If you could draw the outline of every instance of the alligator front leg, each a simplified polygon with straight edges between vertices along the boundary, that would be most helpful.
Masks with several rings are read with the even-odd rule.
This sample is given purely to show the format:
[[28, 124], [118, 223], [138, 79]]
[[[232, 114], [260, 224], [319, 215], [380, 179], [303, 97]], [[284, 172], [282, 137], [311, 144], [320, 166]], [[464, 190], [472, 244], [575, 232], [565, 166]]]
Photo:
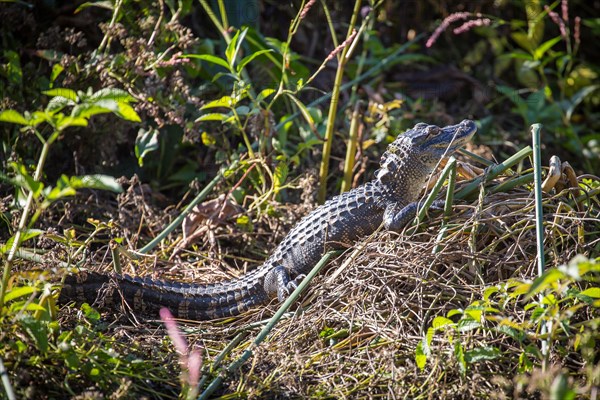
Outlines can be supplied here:
[[274, 268], [274, 271], [276, 279], [278, 300], [281, 302], [287, 298], [291, 292], [295, 290], [300, 282], [304, 279], [305, 275], [303, 274], [298, 275], [295, 279], [291, 280], [287, 270], [283, 266], [279, 265]]
[[[385, 229], [390, 231], [399, 232], [412, 220], [414, 219], [421, 203], [417, 202], [413, 202], [402, 208], [397, 204], [392, 204], [387, 207], [384, 213], [383, 220]], [[438, 210], [443, 209], [445, 201], [441, 200], [436, 200], [431, 205], [430, 209]]]

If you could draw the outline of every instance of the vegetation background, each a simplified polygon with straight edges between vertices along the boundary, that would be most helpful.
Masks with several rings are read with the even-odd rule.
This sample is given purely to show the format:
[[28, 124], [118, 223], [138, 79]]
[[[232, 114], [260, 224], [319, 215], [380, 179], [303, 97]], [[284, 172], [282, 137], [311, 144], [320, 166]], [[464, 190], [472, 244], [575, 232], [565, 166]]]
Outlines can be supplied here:
[[[400, 132], [422, 121], [446, 126], [466, 118], [477, 120], [479, 131], [470, 150], [492, 161], [504, 160], [530, 143], [530, 124], [543, 123], [542, 156], [544, 166], [553, 154], [569, 162], [579, 176], [587, 176], [587, 200], [577, 225], [563, 227], [576, 237], [552, 257], [551, 265], [573, 265], [577, 274], [568, 269], [526, 289], [509, 283], [498, 303], [472, 304], [472, 294], [463, 299], [460, 318], [432, 321], [433, 315], [426, 315], [408, 353], [416, 359], [408, 389], [374, 384], [373, 376], [386, 375], [383, 367], [353, 383], [314, 377], [302, 385], [279, 381], [265, 372], [273, 359], [257, 370], [241, 371], [223, 393], [244, 396], [269, 396], [366, 397], [380, 393], [434, 394], [425, 377], [430, 370], [437, 384], [448, 379], [456, 397], [508, 396], [516, 385], [527, 396], [575, 395], [597, 398], [599, 376], [597, 335], [598, 279], [598, 182], [594, 176], [600, 169], [599, 2], [571, 0], [417, 1], [276, 1], [190, 0], [65, 2], [48, 0], [0, 2], [0, 251], [4, 267], [0, 297], [0, 367], [6, 396], [38, 398], [82, 398], [193, 397], [200, 389], [196, 353], [175, 352], [160, 328], [144, 326], [144, 334], [112, 325], [92, 308], [59, 310], [54, 300], [65, 268], [113, 263], [123, 257], [125, 273], [155, 271], [151, 261], [138, 261], [129, 253], [157, 236], [223, 168], [231, 167], [211, 192], [227, 194], [226, 203], [205, 203], [183, 239], [172, 232], [156, 251], [162, 276], [202, 282], [235, 275], [257, 264], [306, 210], [330, 196], [369, 180], [386, 145]], [[542, 329], [542, 313], [567, 332], [555, 341], [564, 352], [553, 356], [514, 332], [507, 334], [514, 342], [497, 351], [486, 345], [464, 357], [459, 322], [473, 319], [464, 309], [512, 304], [529, 289], [562, 298], [554, 315], [547, 315], [541, 299], [531, 325], [510, 327], [520, 332]], [[442, 369], [422, 370], [422, 363], [432, 361], [432, 334], [446, 329], [456, 375]], [[365, 333], [365, 326], [341, 328], [329, 320], [314, 322], [324, 348]], [[482, 361], [508, 366], [489, 373], [500, 378], [487, 386], [466, 374], [469, 365]], [[206, 329], [215, 343], [204, 343], [205, 379], [216, 373], [206, 366], [229, 338]], [[533, 375], [540, 384], [529, 388], [522, 380]], [[488, 334], [493, 330], [482, 323], [471, 328]], [[567, 263], [578, 252], [589, 258]], [[576, 275], [592, 274], [584, 285]], [[367, 390], [372, 383], [380, 392]]]

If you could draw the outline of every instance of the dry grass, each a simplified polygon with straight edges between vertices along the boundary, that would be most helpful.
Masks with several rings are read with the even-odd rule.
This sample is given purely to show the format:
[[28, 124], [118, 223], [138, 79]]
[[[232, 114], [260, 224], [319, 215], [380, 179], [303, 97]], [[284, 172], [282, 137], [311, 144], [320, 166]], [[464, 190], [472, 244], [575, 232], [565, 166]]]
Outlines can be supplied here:
[[[267, 340], [257, 348], [253, 357], [236, 373], [226, 378], [221, 394], [235, 393], [252, 398], [314, 397], [319, 398], [509, 398], [515, 396], [540, 396], [530, 394], [541, 389], [517, 371], [520, 350], [509, 337], [478, 330], [467, 332], [461, 337], [467, 349], [492, 344], [503, 351], [497, 359], [470, 365], [466, 375], [461, 374], [447, 338], [442, 335], [435, 336], [432, 353], [423, 372], [415, 365], [415, 349], [436, 316], [444, 316], [448, 310], [463, 308], [481, 297], [484, 288], [513, 278], [526, 279], [535, 277], [535, 224], [532, 195], [529, 189], [521, 188], [485, 196], [482, 203], [477, 200], [459, 202], [449, 223], [449, 230], [442, 242], [436, 242], [442, 217], [430, 219], [418, 233], [400, 234], [379, 232], [343, 254], [312, 284], [295, 313], [279, 322]], [[546, 197], [545, 206], [547, 265], [553, 267], [565, 263], [578, 253], [598, 257], [600, 245], [600, 202], [597, 195], [579, 210], [563, 206], [570, 201], [569, 193]], [[245, 330], [249, 335], [236, 347], [224, 364], [240, 355], [259, 329], [249, 325], [269, 318], [278, 306], [274, 301], [270, 306], [252, 311], [233, 320], [208, 322], [186, 327], [189, 342], [204, 349], [206, 367], [237, 333]], [[206, 261], [190, 265], [160, 264], [159, 272], [156, 264], [149, 262], [138, 266], [160, 275], [163, 271], [182, 280], [207, 281], [224, 274], [211, 271], [209, 257], [200, 257]], [[114, 324], [114, 334], [123, 341], [136, 340], [156, 350], [156, 344], [164, 342], [164, 331], [151, 323], [134, 322], [134, 330]], [[254, 233], [241, 236], [226, 228], [217, 228], [216, 241], [250, 241], [254, 247], [269, 248], [273, 239], [260, 234], [262, 228], [271, 229], [274, 220], [264, 217]], [[579, 386], [585, 385], [585, 374], [581, 365], [556, 350], [552, 357], [554, 367], [542, 374], [539, 381], [550, 380], [565, 367]], [[525, 319], [522, 308], [515, 306], [511, 316], [516, 322]], [[590, 319], [600, 317], [597, 313], [585, 317]], [[175, 359], [165, 355], [164, 361]], [[213, 373], [205, 371], [208, 379]]]

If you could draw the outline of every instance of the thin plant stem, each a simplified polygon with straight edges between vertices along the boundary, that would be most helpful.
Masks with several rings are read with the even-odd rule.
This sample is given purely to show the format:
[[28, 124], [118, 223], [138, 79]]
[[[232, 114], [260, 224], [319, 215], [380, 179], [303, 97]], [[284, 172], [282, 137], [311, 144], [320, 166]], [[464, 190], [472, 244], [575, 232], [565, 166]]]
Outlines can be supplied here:
[[[23, 212], [9, 252], [4, 265], [0, 290], [0, 314], [4, 304], [4, 298], [7, 290], [8, 282], [14, 258], [19, 247], [20, 246], [21, 238], [26, 228], [28, 217], [34, 201], [34, 191], [29, 191]], [[39, 181], [47, 158], [50, 146], [58, 136], [59, 132], [55, 131], [48, 140], [43, 142], [42, 150], [39, 157], [37, 166], [33, 178], [35, 181]]]
[[350, 190], [352, 182], [352, 178], [356, 153], [358, 136], [359, 122], [359, 116], [360, 102], [356, 102], [353, 112], [350, 126], [348, 143], [344, 166], [344, 176], [341, 187], [341, 193]]
[[[538, 278], [543, 275], [545, 268], [544, 241], [543, 208], [542, 199], [543, 194], [542, 189], [542, 173], [541, 175], [542, 165], [540, 147], [541, 147], [540, 138], [541, 124], [538, 123], [531, 125], [531, 130], [533, 145], [534, 188], [535, 202], [535, 210], [537, 253]], [[545, 361], [542, 365], [542, 369], [545, 370], [549, 361], [549, 346], [550, 336], [546, 339], [543, 339], [541, 345], [541, 352]], [[541, 323], [541, 334], [544, 335], [552, 330], [550, 321], [546, 323], [542, 318]], [[541, 293], [539, 301], [543, 308], [543, 293]]]
[[[323, 156], [320, 167], [319, 180], [319, 190], [317, 196], [317, 200], [319, 204], [324, 203], [327, 193], [327, 179], [329, 168], [329, 163], [333, 140], [333, 136], [340, 91], [346, 63], [347, 59], [346, 56], [351, 43], [343, 49], [339, 60], [332, 92], [326, 127], [325, 140], [323, 147]], [[360, 11], [361, 1], [356, 0], [353, 12], [346, 37], [350, 39]]]

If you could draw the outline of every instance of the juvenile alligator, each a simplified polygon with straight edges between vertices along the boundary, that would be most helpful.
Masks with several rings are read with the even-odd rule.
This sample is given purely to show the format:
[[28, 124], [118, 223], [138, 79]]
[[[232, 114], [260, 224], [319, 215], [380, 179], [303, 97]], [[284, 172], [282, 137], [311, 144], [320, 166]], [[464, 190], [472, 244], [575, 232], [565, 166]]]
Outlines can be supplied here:
[[451, 154], [466, 143], [476, 133], [476, 125], [471, 120], [464, 120], [459, 124], [442, 128], [420, 122], [412, 129], [397, 137], [388, 147], [382, 158], [374, 179], [366, 184], [331, 199], [308, 214], [293, 228], [263, 265], [240, 278], [213, 284], [200, 285], [162, 281], [143, 278], [88, 272], [68, 276], [61, 292], [60, 302], [64, 304], [70, 301], [87, 302], [98, 305], [120, 304], [124, 299], [133, 310], [156, 316], [160, 307], [168, 307], [177, 317], [195, 320], [204, 320], [237, 315], [254, 306], [266, 303], [276, 295], [281, 301], [289, 294], [320, 259], [327, 250], [347, 247], [361, 237], [372, 234], [382, 223], [387, 230], [400, 231], [415, 215], [419, 195], [430, 174], [442, 158]]

